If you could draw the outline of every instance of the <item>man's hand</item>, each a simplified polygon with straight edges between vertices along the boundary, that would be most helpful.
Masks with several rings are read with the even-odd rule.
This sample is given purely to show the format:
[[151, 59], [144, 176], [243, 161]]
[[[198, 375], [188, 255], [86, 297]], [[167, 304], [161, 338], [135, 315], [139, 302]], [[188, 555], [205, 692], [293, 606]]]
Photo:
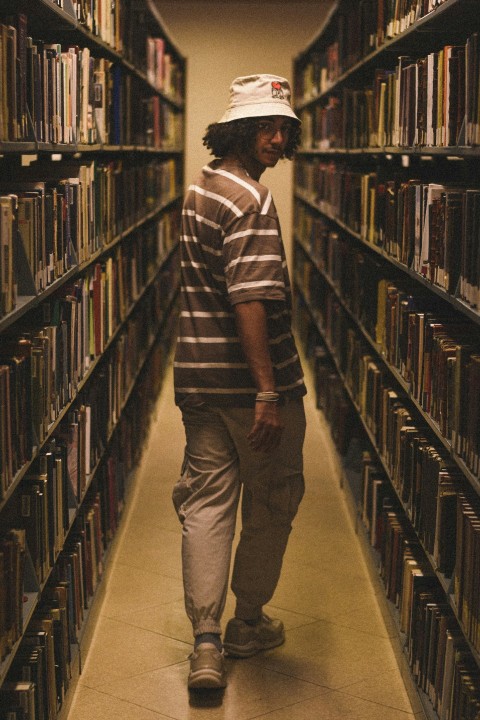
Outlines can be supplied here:
[[251, 447], [255, 451], [268, 453], [277, 447], [280, 443], [284, 426], [280, 418], [279, 408], [277, 403], [267, 402], [256, 402], [255, 407], [255, 417], [253, 426], [247, 437]]
[[[242, 348], [257, 388], [259, 392], [275, 392], [274, 376], [268, 342], [266, 310], [264, 305], [260, 300], [236, 304], [234, 309], [239, 336]], [[259, 401], [255, 402], [255, 417], [253, 426], [247, 437], [251, 447], [254, 451], [269, 452], [279, 445], [283, 428], [277, 403]]]

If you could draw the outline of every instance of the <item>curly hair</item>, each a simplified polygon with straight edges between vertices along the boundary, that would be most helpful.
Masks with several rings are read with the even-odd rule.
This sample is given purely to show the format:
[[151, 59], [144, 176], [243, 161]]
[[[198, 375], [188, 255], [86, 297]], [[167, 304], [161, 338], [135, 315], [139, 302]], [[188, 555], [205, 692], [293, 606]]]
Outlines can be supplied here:
[[[214, 157], [223, 158], [228, 155], [238, 153], [243, 154], [251, 151], [255, 142], [258, 130], [258, 121], [262, 118], [244, 118], [224, 123], [214, 123], [209, 125], [203, 139], [203, 143], [211, 152]], [[292, 130], [289, 134], [287, 143], [282, 158], [292, 159], [300, 143], [301, 129], [300, 123], [292, 121]]]

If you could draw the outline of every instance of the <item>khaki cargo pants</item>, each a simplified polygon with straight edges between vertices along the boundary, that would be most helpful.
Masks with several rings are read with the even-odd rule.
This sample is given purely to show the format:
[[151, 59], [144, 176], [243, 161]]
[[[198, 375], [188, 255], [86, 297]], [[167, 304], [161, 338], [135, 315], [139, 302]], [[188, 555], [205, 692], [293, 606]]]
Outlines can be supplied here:
[[302, 399], [288, 402], [280, 408], [285, 427], [280, 447], [270, 454], [252, 452], [246, 438], [253, 423], [253, 408], [222, 408], [205, 405], [181, 410], [186, 436], [185, 457], [180, 477], [173, 490], [173, 502], [183, 526], [182, 557], [186, 612], [192, 623], [194, 635], [207, 632], [221, 633], [220, 623], [226, 598], [238, 503], [242, 484], [242, 530], [235, 556], [232, 580], [232, 589], [237, 599], [236, 616], [245, 620], [257, 618], [272, 597], [278, 581], [292, 522], [304, 493], [302, 450], [305, 432], [305, 417]]

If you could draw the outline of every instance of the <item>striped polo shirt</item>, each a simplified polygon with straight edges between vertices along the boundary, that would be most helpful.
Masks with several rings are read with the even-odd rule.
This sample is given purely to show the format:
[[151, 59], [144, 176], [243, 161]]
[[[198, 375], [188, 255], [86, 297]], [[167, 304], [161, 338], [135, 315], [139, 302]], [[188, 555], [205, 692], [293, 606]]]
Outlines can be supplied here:
[[291, 290], [278, 218], [270, 191], [250, 177], [242, 167], [216, 160], [203, 168], [197, 182], [188, 188], [183, 208], [180, 250], [181, 260], [181, 310], [174, 366], [175, 398], [178, 405], [206, 402], [213, 405], [250, 406], [254, 404], [257, 391], [239, 340], [233, 308], [234, 304], [250, 301], [265, 301], [269, 344], [277, 392], [289, 397], [299, 397], [305, 394], [302, 370], [291, 330]]

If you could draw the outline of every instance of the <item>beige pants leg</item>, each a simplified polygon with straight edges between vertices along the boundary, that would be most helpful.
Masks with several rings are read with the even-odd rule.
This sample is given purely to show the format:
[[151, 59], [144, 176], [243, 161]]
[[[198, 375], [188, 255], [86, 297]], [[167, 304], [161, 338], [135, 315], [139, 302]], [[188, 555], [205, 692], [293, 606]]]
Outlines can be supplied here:
[[[231, 587], [237, 599], [235, 616], [247, 620], [259, 617], [265, 604], [271, 600], [279, 579], [284, 555], [293, 521], [304, 493], [303, 464], [302, 452], [305, 433], [305, 416], [302, 400], [289, 403], [281, 408], [282, 418], [285, 426], [280, 447], [270, 454], [252, 452], [247, 443], [242, 410], [229, 410], [224, 418], [234, 440], [240, 459], [240, 470], [243, 483], [242, 510], [242, 530], [235, 556]], [[251, 414], [248, 420], [248, 432], [251, 426]]]
[[281, 408], [282, 418], [285, 425], [281, 446], [271, 454], [255, 453], [250, 450], [246, 437], [252, 426], [254, 410], [241, 408], [226, 409], [203, 406], [182, 411], [187, 440], [182, 474], [173, 491], [173, 500], [183, 527], [182, 556], [186, 609], [196, 635], [206, 632], [220, 632], [220, 622], [225, 603], [237, 507], [242, 481], [244, 485], [242, 504], [242, 532], [235, 558], [232, 587], [237, 599], [236, 615], [244, 619], [253, 619], [261, 613], [263, 605], [270, 600], [277, 584], [291, 525], [304, 491], [302, 453], [305, 425], [303, 401], [292, 401]]

